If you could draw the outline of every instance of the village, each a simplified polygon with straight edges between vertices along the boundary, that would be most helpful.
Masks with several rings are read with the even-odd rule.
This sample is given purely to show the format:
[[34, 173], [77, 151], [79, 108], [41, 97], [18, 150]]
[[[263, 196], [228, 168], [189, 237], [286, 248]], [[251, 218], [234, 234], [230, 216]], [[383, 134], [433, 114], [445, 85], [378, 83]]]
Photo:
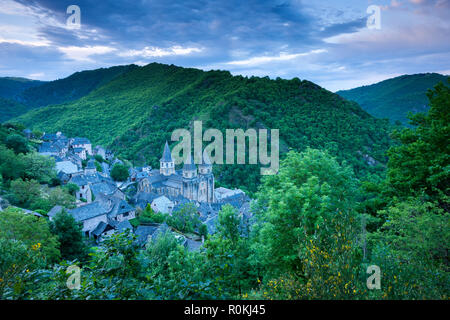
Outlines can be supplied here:
[[[63, 209], [82, 225], [83, 234], [97, 243], [101, 243], [108, 236], [128, 230], [136, 235], [137, 240], [141, 246], [145, 246], [147, 242], [156, 239], [158, 235], [167, 231], [172, 232], [188, 250], [200, 250], [206, 236], [198, 231], [185, 233], [170, 226], [166, 223], [140, 222], [138, 218], [143, 211], [150, 208], [152, 212], [170, 216], [187, 205], [195, 208], [198, 217], [208, 234], [215, 234], [219, 210], [226, 204], [233, 206], [239, 213], [242, 223], [242, 230], [246, 229], [251, 220], [250, 204], [251, 200], [241, 189], [215, 188], [211, 162], [205, 153], [202, 164], [196, 165], [191, 161], [186, 161], [181, 169], [176, 169], [167, 141], [160, 162], [160, 169], [147, 166], [128, 168], [128, 178], [124, 181], [115, 181], [111, 176], [112, 169], [117, 165], [124, 165], [124, 161], [115, 156], [113, 152], [101, 146], [93, 146], [89, 139], [82, 137], [69, 138], [60, 132], [55, 133], [45, 133], [40, 137], [39, 154], [54, 158], [56, 174], [62, 185], [77, 185], [75, 208], [65, 208], [58, 205], [52, 208], [47, 214], [50, 221]], [[24, 134], [30, 139], [31, 131], [25, 129]]]

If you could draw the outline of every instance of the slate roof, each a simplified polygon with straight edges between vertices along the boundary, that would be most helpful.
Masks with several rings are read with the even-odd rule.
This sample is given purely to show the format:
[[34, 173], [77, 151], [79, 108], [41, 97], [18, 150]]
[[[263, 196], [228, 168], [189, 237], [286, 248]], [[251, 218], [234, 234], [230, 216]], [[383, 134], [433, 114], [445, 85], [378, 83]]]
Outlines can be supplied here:
[[75, 137], [73, 140], [72, 145], [76, 145], [91, 144], [91, 142], [86, 138], [79, 137]]
[[152, 205], [155, 205], [156, 207], [160, 212], [167, 213], [172, 209], [173, 209], [173, 202], [165, 196], [160, 196], [152, 201]]
[[136, 207], [140, 207], [141, 209], [145, 209], [145, 208], [149, 203], [150, 205], [152, 201], [160, 196], [159, 194], [153, 193], [140, 192], [135, 196], [134, 201]]
[[64, 207], [57, 205], [53, 207], [47, 214], [48, 217], [52, 218], [62, 211]]
[[134, 208], [128, 204], [125, 200], [121, 200], [119, 201], [115, 201], [115, 203], [113, 203], [113, 207], [108, 216], [112, 218], [125, 213], [129, 212], [134, 211]]
[[104, 173], [109, 172], [109, 166], [106, 162], [102, 162], [101, 165], [102, 168]]
[[108, 231], [114, 229], [113, 226], [110, 225], [102, 221], [100, 222], [99, 222], [97, 226], [91, 231], [91, 235], [92, 234], [98, 237], [103, 233]]
[[183, 171], [193, 171], [197, 170], [197, 168], [194, 162], [192, 155], [191, 155], [189, 159], [187, 158], [185, 159], [183, 167]]
[[167, 141], [166, 141], [163, 153], [163, 155], [161, 159], [161, 161], [166, 162], [171, 162], [173, 161], [172, 158], [170, 149]]
[[54, 144], [50, 142], [43, 142], [39, 147], [39, 153], [58, 153], [62, 150], [59, 148]]
[[56, 162], [56, 168], [57, 172], [63, 172], [68, 174], [72, 174], [78, 172], [78, 166], [70, 161], [66, 160], [67, 161], [60, 161]]
[[101, 194], [108, 195], [112, 194], [118, 190], [116, 186], [113, 184], [105, 182], [100, 182], [92, 184], [91, 184], [90, 188], [92, 192], [96, 198]]
[[70, 179], [70, 175], [65, 173], [62, 171], [60, 171], [57, 175], [58, 179], [64, 182], [67, 181], [71, 180]]
[[217, 215], [220, 209], [216, 208], [218, 207], [214, 208], [210, 203], [201, 202], [197, 209], [197, 210], [200, 214], [200, 219], [203, 221], [207, 220], [210, 216]]
[[84, 221], [108, 213], [108, 208], [107, 208], [99, 202], [96, 201], [91, 203], [74, 209], [68, 210], [69, 213], [78, 221]]
[[151, 236], [152, 241], [155, 240], [161, 235], [170, 230], [169, 226], [165, 223], [161, 223], [153, 233]]
[[181, 188], [182, 186], [182, 178], [181, 176], [176, 174], [173, 174], [169, 176], [163, 181], [163, 185], [174, 188]]
[[195, 204], [195, 202], [188, 199], [184, 197], [180, 196], [180, 198], [177, 198], [175, 199], [171, 197], [168, 198], [173, 202], [177, 202], [173, 209], [173, 212], [175, 212], [179, 210], [185, 205], [189, 203], [191, 203]]
[[150, 236], [156, 231], [159, 226], [158, 224], [154, 224], [150, 225], [139, 225], [135, 231], [135, 235], [137, 236], [137, 240], [140, 245], [145, 245], [147, 242]]
[[128, 229], [131, 230], [133, 230], [133, 228], [130, 222], [128, 221], [130, 220], [125, 220], [121, 222], [116, 226], [116, 229], [120, 232], [122, 232]]
[[79, 186], [83, 186], [88, 185], [89, 182], [88, 181], [84, 175], [75, 175], [74, 177], [73, 175], [70, 181], [70, 182], [75, 184]]

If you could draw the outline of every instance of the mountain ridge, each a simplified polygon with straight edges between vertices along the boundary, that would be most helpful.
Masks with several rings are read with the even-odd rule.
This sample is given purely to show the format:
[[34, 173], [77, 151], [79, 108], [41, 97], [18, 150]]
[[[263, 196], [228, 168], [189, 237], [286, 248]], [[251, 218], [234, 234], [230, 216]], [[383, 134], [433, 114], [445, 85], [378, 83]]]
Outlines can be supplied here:
[[[165, 140], [170, 140], [171, 131], [180, 128], [191, 128], [193, 120], [203, 120], [203, 128], [216, 128], [220, 130], [239, 128], [246, 129], [257, 126], [280, 130], [280, 139], [285, 151], [291, 148], [298, 150], [313, 147], [328, 149], [340, 159], [349, 161], [358, 173], [381, 170], [368, 165], [360, 154], [368, 154], [383, 164], [385, 160], [384, 153], [389, 144], [388, 125], [385, 121], [376, 119], [360, 108], [357, 103], [351, 102], [309, 81], [296, 78], [290, 80], [253, 77], [233, 76], [227, 71], [210, 71], [153, 63], [142, 67], [137, 67], [120, 75], [76, 101], [35, 109], [13, 120], [33, 128], [49, 132], [61, 131], [72, 136], [86, 136], [95, 143], [110, 147], [121, 156], [139, 163], [146, 162], [157, 168]], [[242, 186], [247, 184], [251, 190], [256, 190], [259, 179], [259, 167], [233, 165], [219, 168], [218, 177], [227, 185]]]
[[357, 102], [361, 107], [374, 116], [380, 118], [389, 118], [392, 122], [399, 121], [404, 124], [408, 123], [407, 116], [408, 112], [423, 112], [428, 110], [428, 99], [426, 95], [427, 91], [433, 88], [437, 83], [441, 82], [445, 83], [449, 76], [436, 73], [419, 73], [421, 74], [404, 75], [386, 80], [370, 85], [363, 86], [347, 90], [336, 91], [336, 93], [349, 100]]
[[23, 78], [5, 77], [0, 79], [0, 110], [2, 111], [0, 115], [0, 122], [3, 122], [25, 113], [30, 110], [41, 107], [54, 104], [59, 104], [77, 100], [123, 73], [128, 71], [135, 67], [135, 65], [125, 65], [106, 68], [102, 68], [77, 72], [65, 78], [49, 81], [40, 81]]

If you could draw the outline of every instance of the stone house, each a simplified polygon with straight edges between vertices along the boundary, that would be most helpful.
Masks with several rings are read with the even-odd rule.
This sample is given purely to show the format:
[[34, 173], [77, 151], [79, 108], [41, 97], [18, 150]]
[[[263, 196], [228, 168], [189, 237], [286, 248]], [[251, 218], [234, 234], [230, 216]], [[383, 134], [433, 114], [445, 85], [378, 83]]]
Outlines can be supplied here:
[[152, 201], [151, 206], [154, 212], [169, 213], [169, 215], [172, 211], [174, 207], [174, 203], [171, 200], [164, 196], [160, 196]]
[[91, 142], [86, 138], [74, 137], [76, 138], [71, 139], [70, 144], [73, 149], [81, 148], [85, 150], [87, 154], [92, 156], [93, 155], [92, 146]]

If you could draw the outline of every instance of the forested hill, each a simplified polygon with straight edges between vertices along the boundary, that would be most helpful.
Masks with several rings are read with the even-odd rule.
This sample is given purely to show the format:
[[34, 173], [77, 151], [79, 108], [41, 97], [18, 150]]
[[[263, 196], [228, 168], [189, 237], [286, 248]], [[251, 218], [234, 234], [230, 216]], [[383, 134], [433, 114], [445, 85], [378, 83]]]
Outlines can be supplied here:
[[440, 82], [447, 83], [448, 76], [435, 73], [424, 73], [426, 74], [405, 75], [380, 82], [372, 85], [359, 87], [351, 90], [339, 91], [336, 93], [347, 99], [355, 101], [361, 105], [361, 107], [374, 116], [380, 118], [387, 118], [394, 122], [398, 120], [404, 124], [408, 124], [407, 114], [410, 112], [414, 113], [426, 111], [428, 108], [428, 99], [426, 95], [428, 89], [433, 89], [435, 85]]
[[44, 84], [45, 82], [41, 81], [26, 79], [27, 78], [9, 77], [0, 77], [0, 97], [6, 99], [14, 99], [18, 97], [26, 89]]
[[37, 87], [33, 87], [26, 90], [23, 93], [19, 98], [19, 102], [32, 107], [40, 107], [54, 104], [58, 104], [76, 100], [88, 94], [92, 91], [110, 81], [116, 77], [137, 67], [134, 65], [127, 65], [125, 66], [117, 66], [109, 68], [103, 68], [92, 70], [77, 72], [68, 77], [45, 83]]
[[23, 78], [11, 77], [0, 77], [0, 123], [17, 116], [22, 114], [28, 111], [30, 109], [28, 107], [22, 104], [17, 101], [22, 93], [27, 89], [33, 87], [40, 86], [46, 82], [33, 80]]
[[10, 119], [21, 115], [34, 108], [73, 101], [78, 99], [88, 94], [95, 89], [110, 81], [119, 75], [136, 67], [135, 65], [129, 65], [78, 72], [68, 77], [48, 82], [37, 81], [21, 78], [0, 78], [0, 122], [4, 122]]
[[[369, 156], [381, 162], [385, 162], [384, 153], [388, 146], [387, 121], [375, 119], [363, 110], [357, 103], [348, 101], [308, 81], [295, 78], [291, 80], [235, 76], [226, 71], [205, 71], [153, 63], [143, 67], [135, 67], [76, 101], [33, 110], [15, 120], [33, 128], [51, 132], [60, 130], [69, 136], [87, 136], [94, 143], [109, 146], [125, 158], [134, 160], [138, 163], [148, 162], [158, 168], [164, 141], [169, 140], [173, 130], [179, 128], [190, 128], [194, 119], [203, 120], [203, 128], [217, 128], [225, 132], [225, 128], [260, 128], [279, 129], [283, 153], [289, 149], [304, 150], [307, 146], [329, 150], [341, 160], [345, 159], [352, 164], [358, 174], [380, 170], [380, 166], [371, 166], [366, 163]], [[243, 186], [249, 190], [255, 190], [259, 179], [259, 166], [235, 166], [216, 166], [215, 170], [219, 181], [229, 186]]]

